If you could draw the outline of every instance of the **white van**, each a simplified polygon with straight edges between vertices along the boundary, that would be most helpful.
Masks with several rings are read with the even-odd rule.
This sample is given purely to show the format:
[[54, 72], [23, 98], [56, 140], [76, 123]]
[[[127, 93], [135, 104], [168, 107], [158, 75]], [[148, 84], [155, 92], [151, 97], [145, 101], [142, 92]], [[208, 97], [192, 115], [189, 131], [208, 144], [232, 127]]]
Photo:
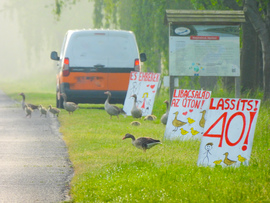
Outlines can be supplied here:
[[59, 69], [59, 73], [57, 75], [57, 107], [63, 108], [63, 101], [60, 94], [64, 92], [67, 96], [67, 100], [77, 103], [104, 103], [106, 99], [105, 91], [111, 91], [112, 95], [110, 102], [113, 103], [124, 103], [129, 81], [129, 76], [131, 71], [140, 71], [140, 61], [145, 61], [147, 56], [143, 53], [139, 55], [138, 49], [135, 37], [132, 31], [114, 30], [71, 30], [66, 33], [61, 50], [60, 55], [54, 50], [51, 54], [51, 59], [58, 61], [57, 65]]

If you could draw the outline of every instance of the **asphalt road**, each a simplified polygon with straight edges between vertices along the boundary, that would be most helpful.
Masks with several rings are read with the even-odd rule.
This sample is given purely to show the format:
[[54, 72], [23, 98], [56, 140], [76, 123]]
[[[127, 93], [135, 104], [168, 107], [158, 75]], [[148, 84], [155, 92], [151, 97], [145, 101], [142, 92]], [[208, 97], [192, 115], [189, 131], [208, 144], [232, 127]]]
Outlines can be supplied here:
[[66, 146], [59, 132], [59, 125], [58, 120], [50, 115], [47, 118], [41, 117], [39, 111], [32, 112], [32, 118], [25, 118], [25, 113], [22, 109], [20, 103], [14, 101], [9, 98], [0, 90], [0, 202], [17, 203], [21, 202], [25, 203], [40, 202], [59, 202], [69, 200], [68, 191], [69, 193], [69, 184], [72, 177], [73, 173]]

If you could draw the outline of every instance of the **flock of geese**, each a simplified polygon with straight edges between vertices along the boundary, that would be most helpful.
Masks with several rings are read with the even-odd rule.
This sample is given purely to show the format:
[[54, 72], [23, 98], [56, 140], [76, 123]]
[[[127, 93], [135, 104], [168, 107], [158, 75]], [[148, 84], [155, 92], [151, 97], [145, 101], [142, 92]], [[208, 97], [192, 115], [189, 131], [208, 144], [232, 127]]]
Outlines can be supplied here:
[[26, 118], [27, 117], [31, 118], [32, 114], [33, 111], [35, 110], [39, 110], [40, 112], [40, 118], [43, 114], [46, 118], [48, 111], [54, 115], [54, 117], [59, 115], [60, 111], [60, 110], [56, 108], [51, 105], [48, 106], [48, 109], [47, 109], [41, 105], [35, 105], [30, 103], [26, 103], [25, 100], [25, 94], [23, 93], [18, 94], [22, 96], [22, 102], [21, 102], [23, 110], [25, 110], [26, 114]]
[[[36, 109], [40, 111], [40, 117], [44, 115], [46, 118], [48, 112], [52, 113], [54, 117], [56, 116], [58, 117], [61, 110], [49, 104], [48, 109], [47, 109], [41, 105], [35, 105], [30, 103], [26, 103], [25, 98], [25, 93], [19, 93], [22, 97], [22, 107], [26, 113], [26, 117], [31, 118], [32, 112]], [[135, 139], [134, 135], [127, 133], [123, 138], [123, 140], [128, 138], [132, 138], [132, 144], [136, 147], [143, 150], [144, 152], [149, 149], [158, 144], [161, 144], [160, 140], [158, 140], [148, 137], [142, 137]], [[126, 117], [126, 113], [120, 108], [115, 105], [110, 104], [111, 92], [107, 91], [103, 93], [107, 95], [107, 98], [104, 104], [104, 108], [106, 112], [110, 115], [110, 120], [114, 115], [119, 119], [120, 113]], [[63, 105], [65, 110], [71, 114], [78, 109], [78, 105], [73, 102], [68, 102], [66, 94], [62, 92], [61, 96], [63, 97]], [[136, 106], [137, 99], [137, 95], [133, 94], [132, 96], [134, 100], [133, 106], [131, 110], [131, 114], [133, 118], [142, 119], [142, 110]], [[168, 118], [169, 112], [169, 103], [166, 99], [164, 102], [166, 105], [166, 113], [162, 114], [161, 121], [166, 126]], [[144, 120], [155, 120], [157, 116], [149, 115], [144, 118]], [[136, 126], [140, 125], [140, 121], [134, 121], [130, 124]]]
[[[26, 117], [31, 118], [32, 111], [38, 109], [40, 112], [40, 116], [44, 115], [46, 117], [48, 112], [52, 113], [54, 117], [59, 115], [60, 111], [58, 108], [52, 107], [52, 105], [49, 105], [48, 109], [47, 109], [41, 105], [36, 105], [29, 103], [25, 102], [25, 93], [19, 93], [22, 97], [22, 107], [26, 113]], [[146, 150], [151, 148], [156, 145], [161, 144], [160, 140], [155, 139], [148, 137], [141, 137], [136, 139], [132, 134], [126, 133], [122, 140], [129, 138], [132, 140], [132, 145], [146, 152]], [[126, 117], [126, 113], [120, 108], [115, 105], [110, 104], [111, 92], [107, 91], [103, 93], [107, 95], [107, 98], [104, 104], [104, 108], [106, 112], [110, 115], [110, 120], [114, 115], [119, 119], [120, 113]], [[65, 93], [60, 94], [63, 98], [63, 105], [65, 110], [70, 114], [71, 114], [78, 109], [78, 105], [73, 102], [67, 102], [67, 97]], [[131, 110], [131, 114], [133, 118], [140, 119], [142, 118], [142, 110], [136, 106], [137, 100], [137, 95], [133, 94], [132, 96], [134, 100], [133, 106]], [[169, 103], [166, 99], [164, 102], [166, 105], [166, 113], [162, 114], [161, 121], [166, 126], [168, 118], [169, 112]], [[173, 125], [176, 127], [174, 131], [178, 128], [186, 124], [187, 123], [176, 119], [179, 112], [175, 112], [175, 118], [173, 121]], [[225, 158], [223, 162], [227, 165], [232, 165], [237, 161], [230, 160], [228, 157], [229, 153], [227, 152], [224, 154]], [[149, 115], [144, 118], [144, 120], [155, 120], [157, 116]], [[238, 159], [242, 164], [246, 159], [239, 154]], [[140, 125], [140, 121], [134, 121], [130, 123], [137, 126]], [[220, 164], [223, 160], [217, 160], [213, 162], [216, 164]], [[205, 121], [201, 120], [199, 124], [204, 126]], [[202, 113], [204, 118], [205, 111], [200, 113]], [[194, 129], [191, 130], [196, 133]], [[183, 131], [182, 127], [180, 130]], [[191, 122], [193, 121], [188, 121]]]

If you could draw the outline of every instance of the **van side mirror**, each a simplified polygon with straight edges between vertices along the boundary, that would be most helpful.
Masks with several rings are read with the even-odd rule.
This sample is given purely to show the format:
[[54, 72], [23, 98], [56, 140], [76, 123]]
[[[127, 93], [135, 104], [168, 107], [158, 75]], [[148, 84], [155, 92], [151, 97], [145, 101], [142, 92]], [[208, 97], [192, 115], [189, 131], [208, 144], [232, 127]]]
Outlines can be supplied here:
[[146, 54], [145, 53], [141, 53], [140, 56], [140, 60], [141, 62], [145, 62], [147, 59]]
[[51, 54], [50, 58], [53, 60], [57, 60], [58, 61], [60, 59], [57, 52], [56, 51], [52, 51]]

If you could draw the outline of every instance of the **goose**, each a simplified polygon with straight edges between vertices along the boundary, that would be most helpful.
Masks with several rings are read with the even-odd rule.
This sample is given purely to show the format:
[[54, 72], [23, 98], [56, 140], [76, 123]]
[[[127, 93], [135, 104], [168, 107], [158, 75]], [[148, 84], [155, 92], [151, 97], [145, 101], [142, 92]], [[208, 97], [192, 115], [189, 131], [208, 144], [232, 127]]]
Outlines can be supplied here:
[[41, 114], [40, 113], [40, 118], [42, 115], [46, 115], [44, 116], [47, 117], [47, 109], [41, 105], [39, 105], [38, 108]]
[[163, 144], [159, 141], [161, 140], [152, 139], [154, 138], [145, 137], [141, 137], [137, 139], [135, 139], [135, 137], [131, 134], [127, 133], [122, 139], [123, 140], [129, 138], [133, 139], [132, 140], [132, 142], [133, 146], [138, 147], [136, 148], [142, 149], [145, 153], [147, 149], [149, 149], [158, 144]]
[[118, 120], [119, 119], [119, 115], [120, 113], [124, 115], [125, 117], [126, 113], [123, 111], [124, 110], [114, 105], [111, 105], [109, 102], [111, 96], [111, 92], [110, 91], [107, 91], [103, 93], [108, 95], [104, 105], [105, 110], [110, 116], [110, 120], [112, 117], [113, 116], [117, 116]]
[[144, 121], [149, 120], [149, 121], [153, 121], [156, 120], [157, 117], [154, 115], [147, 115], [146, 117], [145, 115]]
[[63, 104], [65, 110], [69, 112], [69, 114], [72, 113], [72, 115], [74, 111], [78, 109], [78, 105], [73, 102], [67, 102], [67, 97], [65, 93], [61, 93], [61, 95], [63, 98], [64, 99]]
[[132, 121], [130, 124], [130, 125], [135, 126], [140, 126], [142, 124], [138, 121]]
[[229, 159], [228, 158], [229, 153], [227, 152], [223, 154], [225, 155], [225, 157], [223, 162], [227, 165], [231, 165], [237, 162]]
[[25, 98], [26, 98], [24, 93], [22, 93], [18, 94], [22, 96], [22, 102], [21, 102], [23, 110], [25, 110], [25, 105], [26, 105], [32, 109], [33, 110], [38, 109], [38, 106], [33, 104], [27, 103], [25, 102]]
[[177, 119], [177, 117], [179, 113], [178, 111], [173, 114], [175, 114], [175, 118], [172, 122], [173, 126], [175, 126], [175, 129], [172, 131], [177, 131], [178, 128], [186, 124], [188, 122], [184, 122], [182, 121]]
[[49, 112], [51, 112], [54, 116], [55, 118], [55, 114], [58, 118], [60, 111], [58, 108], [52, 107], [52, 105], [49, 105]]
[[137, 96], [138, 95], [134, 94], [130, 96], [133, 97], [134, 97], [134, 102], [133, 106], [131, 110], [131, 114], [133, 118], [141, 118], [142, 116], [142, 110], [136, 107], [138, 106], [136, 106], [137, 100]]
[[167, 123], [169, 112], [169, 103], [166, 99], [164, 102], [166, 105], [166, 113], [163, 114], [161, 118], [161, 121], [165, 126]]
[[28, 115], [30, 119], [31, 117], [31, 115], [33, 111], [32, 108], [27, 105], [26, 104], [24, 109], [26, 113], [26, 116], [24, 117], [28, 117]]

